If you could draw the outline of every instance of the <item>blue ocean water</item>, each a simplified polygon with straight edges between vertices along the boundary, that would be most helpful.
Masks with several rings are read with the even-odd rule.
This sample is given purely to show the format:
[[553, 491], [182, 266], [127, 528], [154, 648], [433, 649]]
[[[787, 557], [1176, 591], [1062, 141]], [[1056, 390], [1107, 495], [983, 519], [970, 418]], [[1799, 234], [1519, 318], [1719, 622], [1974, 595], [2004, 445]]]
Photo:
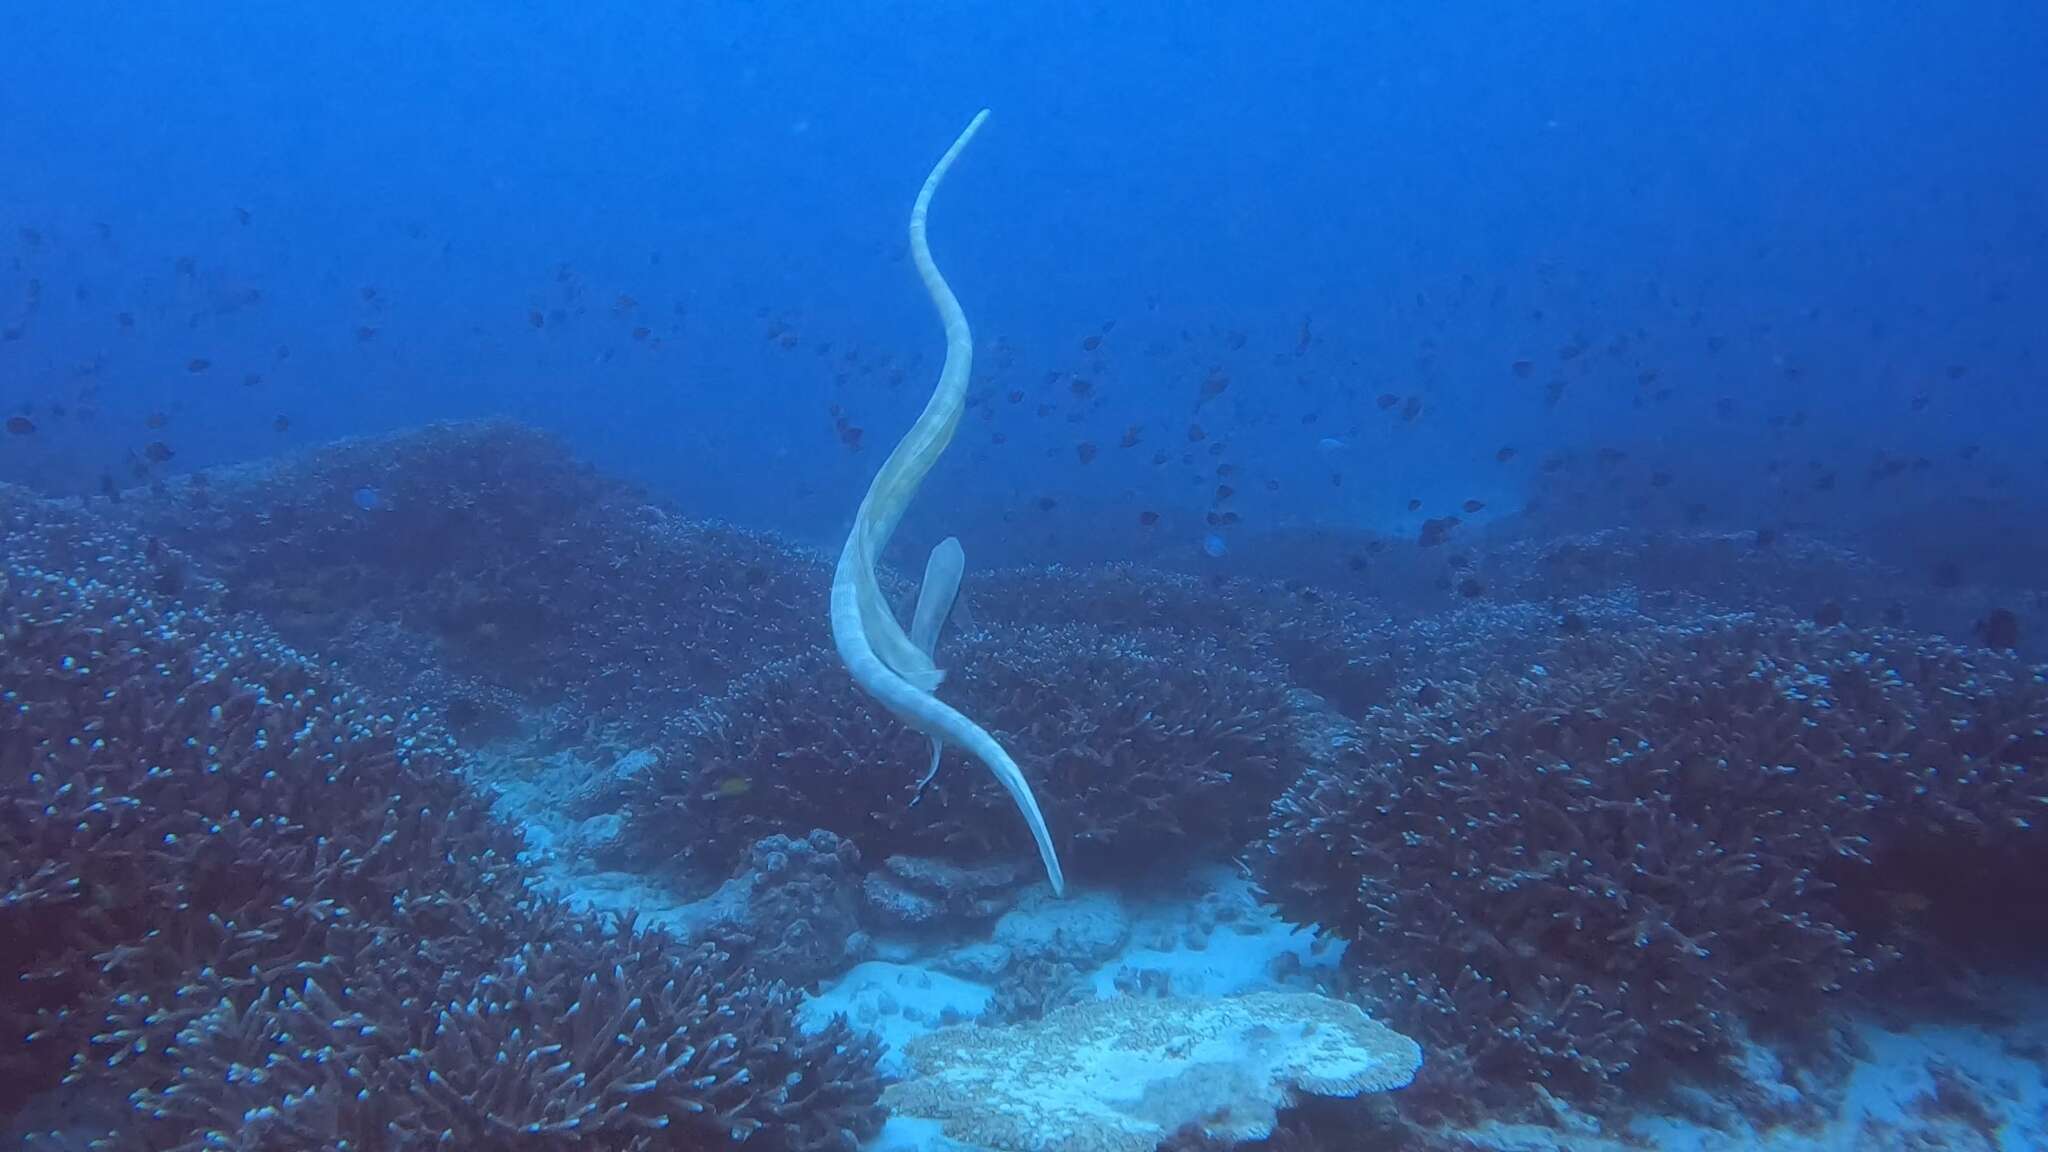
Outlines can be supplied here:
[[[2048, 1139], [2048, 1018], [2040, 1010], [2048, 789], [2048, 150], [2048, 17], [2034, 5], [1400, 3], [1273, 8], [1207, 3], [342, 5], [21, 3], [0, 17], [0, 701], [4, 935], [0, 1114], [34, 1147], [892, 1147], [1539, 1147], [2033, 1147]], [[925, 177], [982, 108], [990, 114], [932, 192], [928, 244], [973, 334], [947, 414], [947, 339], [905, 229]], [[1175, 1037], [1084, 1088], [1056, 1083], [1074, 1044]], [[925, 414], [956, 430], [896, 489], [884, 461]], [[993, 1052], [1053, 1087], [968, 1092]]]

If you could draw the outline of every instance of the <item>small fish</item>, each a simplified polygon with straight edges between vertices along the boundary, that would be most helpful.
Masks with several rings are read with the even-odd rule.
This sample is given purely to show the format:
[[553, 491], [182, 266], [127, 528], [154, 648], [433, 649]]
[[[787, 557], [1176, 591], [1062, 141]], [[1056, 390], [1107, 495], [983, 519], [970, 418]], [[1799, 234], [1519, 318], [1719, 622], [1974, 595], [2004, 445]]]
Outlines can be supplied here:
[[1986, 617], [1976, 623], [1974, 630], [1989, 648], [2009, 649], [2018, 647], [2020, 636], [2020, 624], [2018, 616], [2006, 607], [1994, 607]]
[[751, 789], [751, 783], [748, 778], [741, 776], [729, 776], [718, 782], [714, 789], [715, 796], [719, 798], [735, 798], [747, 794]]
[[1091, 463], [1097, 455], [1097, 447], [1093, 442], [1083, 441], [1075, 445], [1076, 454], [1081, 464], [1085, 465]]
[[1496, 452], [1495, 457], [1498, 462], [1504, 464], [1509, 462], [1516, 456], [1517, 451], [1514, 447], [1508, 446], [1504, 446]]
[[11, 434], [21, 436], [31, 435], [36, 432], [37, 426], [29, 417], [22, 415], [16, 415], [6, 418], [6, 430]]
[[279, 433], [287, 432], [291, 426], [291, 422], [288, 416], [280, 414], [274, 418], [272, 425], [275, 431]]
[[1421, 527], [1418, 542], [1421, 547], [1432, 547], [1446, 542], [1450, 531], [1460, 524], [1461, 520], [1455, 516], [1427, 519]]
[[1151, 510], [1141, 510], [1138, 516], [1138, 521], [1140, 525], [1149, 527], [1157, 524], [1159, 520], [1159, 513]]
[[385, 501], [381, 493], [374, 486], [364, 485], [355, 489], [351, 496], [353, 504], [362, 511], [375, 511], [385, 506]]
[[1348, 444], [1342, 439], [1335, 437], [1324, 437], [1317, 441], [1317, 449], [1327, 455], [1342, 452], [1348, 449]]
[[166, 463], [175, 456], [174, 450], [165, 442], [159, 440], [148, 443], [143, 450], [144, 457], [151, 463]]
[[1476, 513], [1484, 509], [1485, 502], [1475, 499], [1468, 499], [1463, 502], [1461, 506], [1464, 512], [1471, 514]]
[[1204, 537], [1201, 546], [1204, 554], [1212, 558], [1221, 558], [1228, 552], [1227, 543], [1221, 535], [1216, 533], [1210, 533]]
[[202, 357], [194, 357], [188, 361], [186, 366], [188, 373], [197, 374], [206, 372], [212, 367], [212, 360]]

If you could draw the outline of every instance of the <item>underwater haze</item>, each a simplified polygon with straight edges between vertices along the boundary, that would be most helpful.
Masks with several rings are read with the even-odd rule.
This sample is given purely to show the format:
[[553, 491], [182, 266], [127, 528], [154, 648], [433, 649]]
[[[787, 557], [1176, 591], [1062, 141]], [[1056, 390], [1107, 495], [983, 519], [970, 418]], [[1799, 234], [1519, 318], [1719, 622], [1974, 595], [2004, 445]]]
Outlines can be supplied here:
[[[700, 511], [830, 537], [890, 436], [915, 414], [936, 364], [937, 336], [904, 259], [903, 210], [928, 159], [981, 106], [996, 113], [934, 225], [982, 346], [975, 413], [940, 495], [979, 523], [1049, 495], [1060, 507], [975, 543], [1018, 560], [1120, 549], [1132, 502], [1173, 514], [1160, 549], [1194, 554], [1209, 492], [1179, 460], [1197, 423], [1241, 462], [1241, 535], [1268, 524], [1400, 530], [1475, 495], [1501, 516], [1552, 490], [1575, 522], [1790, 523], [2001, 567], [2042, 512], [2043, 163], [2030, 126], [2048, 102], [2048, 30], [2029, 4], [1897, 8], [1816, 3], [1655, 12], [1590, 5], [1367, 5], [1270, 11], [1200, 4], [575, 6], [25, 5], [9, 17], [0, 203], [9, 219], [4, 402], [38, 423], [0, 457], [7, 478], [54, 491], [87, 490], [160, 440], [175, 472], [435, 419], [504, 414], [557, 430], [591, 459]], [[1544, 485], [1546, 457], [1627, 451], [1614, 487]], [[1412, 420], [1373, 407], [1381, 394], [1422, 402]], [[857, 448], [836, 435], [834, 404], [867, 435]], [[1212, 371], [1230, 387], [1203, 403]]]
[[1000, 1152], [1523, 1147], [1679, 1150], [2048, 1147], [2048, 409], [2048, 12], [2032, 3], [1032, 3], [20, 3], [0, 15], [0, 809], [0, 1148], [543, 1149]]

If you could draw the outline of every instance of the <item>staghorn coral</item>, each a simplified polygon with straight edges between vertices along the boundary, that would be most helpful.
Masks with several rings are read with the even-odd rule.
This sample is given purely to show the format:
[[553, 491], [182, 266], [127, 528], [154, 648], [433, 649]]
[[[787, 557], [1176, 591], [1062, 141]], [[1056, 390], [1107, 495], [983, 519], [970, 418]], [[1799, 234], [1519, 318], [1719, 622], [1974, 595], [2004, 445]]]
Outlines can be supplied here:
[[[721, 691], [757, 664], [826, 644], [828, 631], [817, 618], [828, 560], [761, 533], [680, 518], [576, 462], [553, 437], [516, 424], [484, 422], [436, 425], [386, 437], [341, 442], [300, 455], [212, 473], [205, 485], [189, 482], [125, 499], [118, 512], [191, 557], [196, 572], [224, 582], [228, 608], [260, 613], [288, 642], [344, 660], [360, 682], [382, 692], [431, 702], [452, 713], [480, 712], [476, 726], [511, 710], [556, 704], [581, 717], [600, 712], [647, 738], [705, 694]], [[351, 495], [369, 479], [375, 482], [376, 506], [360, 508]]]
[[1378, 674], [1383, 662], [1377, 649], [1367, 641], [1387, 619], [1383, 611], [1300, 583], [1214, 578], [1205, 580], [1123, 563], [1076, 570], [1059, 567], [1004, 570], [970, 583], [962, 594], [974, 618], [987, 623], [1054, 627], [1068, 624], [1174, 638], [1222, 654], [1231, 664], [1275, 670], [1293, 687], [1313, 693], [1337, 711], [1353, 716], [1383, 699], [1386, 686]]
[[[1298, 772], [1303, 756], [1294, 735], [1295, 710], [1280, 680], [1268, 670], [1234, 664], [1219, 648], [1198, 641], [1073, 628], [1026, 628], [997, 642], [964, 642], [956, 661], [968, 678], [961, 694], [1034, 764], [1046, 807], [1066, 833], [1065, 850], [1095, 873], [1128, 878], [1233, 851], [1262, 832], [1267, 806]], [[942, 773], [934, 788], [942, 805], [958, 804], [963, 780]]]
[[336, 1146], [537, 1149], [574, 1146], [643, 1150], [735, 1142], [774, 1148], [849, 1149], [874, 1126], [871, 1042], [857, 1042], [842, 1021], [800, 1042], [788, 1034], [791, 997], [778, 986], [755, 983], [709, 944], [688, 950], [658, 933], [609, 934], [579, 924], [500, 959], [487, 971], [428, 967], [372, 938], [358, 939], [362, 952], [331, 959], [318, 976], [265, 986], [250, 999], [216, 974], [204, 973], [180, 995], [199, 1006], [162, 1054], [168, 1071], [132, 1099], [167, 1149], [292, 1149]]
[[1736, 615], [1698, 619], [1688, 627], [1610, 624], [1590, 634], [1551, 636], [1548, 651], [1469, 672], [1443, 657], [1422, 669], [1428, 704], [1377, 709], [1334, 764], [1306, 775], [1278, 805], [1263, 875], [1282, 909], [1360, 942], [1349, 954], [1366, 991], [1391, 1019], [1445, 1055], [1437, 1075], [1468, 1069], [1497, 1084], [1534, 1083], [1587, 1103], [1615, 1104], [1621, 1088], [1718, 1068], [1746, 1027], [1795, 1031], [1839, 992], [1939, 943], [1917, 925], [1868, 912], [1887, 859], [1908, 852], [1923, 868], [1920, 884], [1990, 875], [2047, 849], [2031, 820], [2048, 795], [2048, 687], [2035, 671], [1920, 637], [1827, 629]]
[[797, 1032], [790, 994], [716, 951], [576, 915], [535, 894], [514, 858], [519, 843], [461, 783], [426, 717], [385, 715], [259, 627], [217, 616], [218, 590], [193, 577], [177, 601], [156, 594], [166, 549], [0, 489], [0, 705], [0, 959], [21, 976], [0, 987], [0, 1021], [26, 1044], [5, 1046], [1, 1111], [62, 1079], [130, 1094], [134, 1127], [108, 1136], [111, 1147], [283, 1149], [440, 1146], [452, 1138], [469, 1148], [646, 1147], [650, 1131], [695, 1148], [738, 1140], [798, 1151], [849, 1148], [879, 1123], [873, 1049], [835, 1025], [812, 1037]]
[[[987, 629], [960, 637], [948, 661], [962, 672], [958, 697], [1023, 758], [1047, 816], [1062, 832], [1061, 850], [1078, 869], [1122, 879], [1233, 849], [1261, 835], [1266, 808], [1301, 766], [1293, 705], [1267, 672], [1236, 666], [1215, 649], [1166, 635], [1116, 635], [1077, 625], [1058, 628]], [[869, 859], [900, 855], [980, 859], [1024, 848], [1013, 822], [998, 819], [1008, 799], [992, 782], [949, 761], [919, 799], [916, 787], [926, 759], [920, 742], [863, 699], [833, 686], [824, 658], [812, 654], [764, 670], [713, 706], [700, 733], [666, 761], [665, 769], [630, 782], [618, 805], [628, 819], [627, 851], [636, 855], [677, 853], [702, 870], [724, 873], [748, 843], [777, 831], [823, 828], [855, 842]]]

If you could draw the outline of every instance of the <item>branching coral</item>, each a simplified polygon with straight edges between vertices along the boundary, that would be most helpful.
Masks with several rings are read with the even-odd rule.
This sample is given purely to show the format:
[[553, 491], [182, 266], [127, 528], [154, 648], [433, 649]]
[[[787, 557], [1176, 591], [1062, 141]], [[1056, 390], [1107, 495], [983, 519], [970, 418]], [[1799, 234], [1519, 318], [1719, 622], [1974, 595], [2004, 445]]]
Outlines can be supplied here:
[[650, 1148], [649, 1133], [695, 1148], [737, 1142], [793, 1152], [846, 1151], [879, 1125], [873, 1050], [838, 1028], [799, 1034], [789, 993], [719, 952], [571, 913], [533, 892], [513, 834], [494, 820], [414, 718], [393, 719], [255, 625], [221, 619], [202, 605], [218, 591], [193, 585], [181, 601], [154, 593], [167, 550], [0, 490], [0, 962], [19, 977], [0, 984], [0, 1022], [27, 1045], [0, 1045], [0, 1110], [62, 1077], [128, 1093], [133, 1122], [107, 1145], [188, 1150], [461, 1147], [512, 1152], [559, 1147]]
[[[445, 708], [464, 737], [546, 708], [620, 725], [647, 741], [705, 694], [716, 694], [758, 663], [824, 645], [828, 634], [814, 607], [831, 558], [759, 532], [681, 518], [583, 465], [546, 433], [502, 422], [438, 425], [322, 447], [300, 455], [217, 471], [208, 480], [126, 498], [116, 512], [195, 560], [193, 572], [222, 581], [228, 608], [256, 613], [293, 645], [344, 661], [354, 681], [382, 694]], [[374, 507], [358, 508], [351, 495], [374, 478]]]
[[[963, 635], [951, 649], [963, 676], [963, 701], [1040, 769], [1037, 794], [1062, 835], [1062, 854], [1108, 874], [1131, 877], [1233, 853], [1261, 835], [1269, 806], [1306, 762], [1290, 697], [1269, 667], [1243, 667], [1212, 646], [1164, 633], [1120, 634], [1078, 624], [1059, 627], [987, 628]], [[869, 860], [904, 855], [977, 859], [1022, 848], [1022, 835], [1001, 816], [1008, 797], [982, 774], [942, 772], [917, 803], [916, 740], [865, 698], [833, 689], [820, 653], [765, 668], [710, 708], [703, 731], [669, 758], [665, 770], [632, 780], [617, 805], [626, 814], [629, 851], [683, 854], [703, 872], [723, 876], [752, 842], [773, 832], [824, 828], [855, 841]]]
[[1981, 660], [1930, 640], [1728, 616], [1681, 627], [1618, 628], [1552, 639], [1547, 651], [1473, 674], [1436, 676], [1424, 708], [1405, 702], [1377, 710], [1336, 764], [1307, 774], [1278, 805], [1265, 875], [1283, 909], [1357, 940], [1351, 959], [1391, 1019], [1492, 1083], [1535, 1083], [1587, 1102], [1614, 1103], [1622, 1089], [1719, 1067], [1745, 1028], [1788, 1029], [1810, 1020], [1829, 997], [1894, 963], [1914, 931], [1858, 913], [1885, 857], [1909, 851], [1933, 876], [2040, 849], [2031, 823], [2048, 790], [2039, 773], [2048, 721], [2048, 684], [1987, 654]]

